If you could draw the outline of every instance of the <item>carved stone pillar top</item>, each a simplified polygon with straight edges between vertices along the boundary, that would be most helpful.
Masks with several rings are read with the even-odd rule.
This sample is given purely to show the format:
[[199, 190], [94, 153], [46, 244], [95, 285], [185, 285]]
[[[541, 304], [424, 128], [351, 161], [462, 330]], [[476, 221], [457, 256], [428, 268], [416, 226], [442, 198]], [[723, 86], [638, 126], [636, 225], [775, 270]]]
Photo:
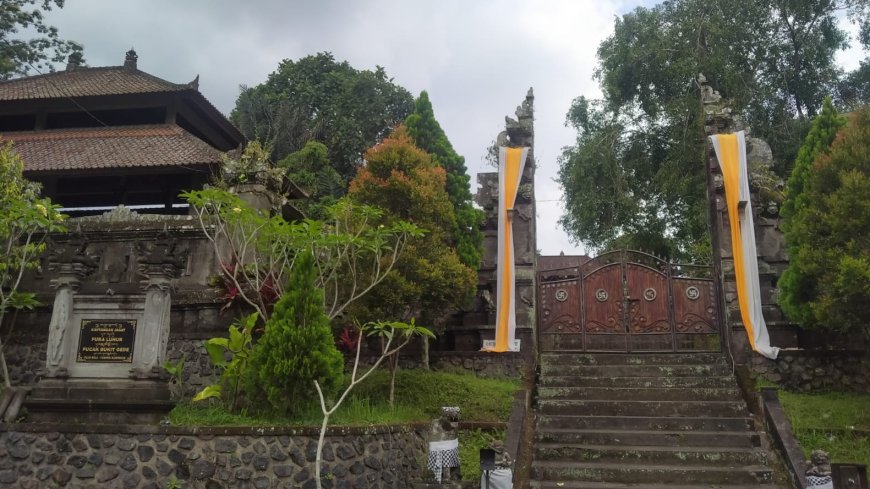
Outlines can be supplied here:
[[[533, 91], [530, 87], [525, 99], [519, 107], [515, 110], [516, 119], [506, 116], [505, 119], [506, 130], [496, 138], [499, 145], [512, 146], [525, 146], [532, 147], [534, 135], [534, 98]], [[533, 160], [528, 162], [534, 164]]]
[[185, 247], [179, 246], [177, 239], [171, 237], [166, 231], [160, 234], [155, 242], [137, 242], [138, 260], [138, 272], [146, 278], [140, 284], [144, 290], [152, 287], [167, 288], [172, 280], [180, 276], [185, 266], [185, 261], [189, 250]]
[[87, 253], [87, 242], [79, 232], [68, 242], [63, 244], [53, 243], [49, 244], [50, 254], [48, 260], [48, 269], [58, 276], [52, 280], [52, 286], [58, 288], [65, 286], [77, 287], [80, 281], [97, 269], [98, 261], [96, 257]]

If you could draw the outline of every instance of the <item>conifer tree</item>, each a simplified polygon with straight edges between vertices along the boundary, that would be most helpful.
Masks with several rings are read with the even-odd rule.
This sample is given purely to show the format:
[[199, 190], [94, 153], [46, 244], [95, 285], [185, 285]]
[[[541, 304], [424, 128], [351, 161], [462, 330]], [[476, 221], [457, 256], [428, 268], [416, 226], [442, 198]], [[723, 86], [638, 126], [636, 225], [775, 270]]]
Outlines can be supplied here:
[[831, 98], [827, 97], [824, 101], [821, 113], [814, 119], [810, 130], [800, 148], [791, 174], [787, 182], [785, 199], [781, 212], [784, 222], [783, 227], [787, 228], [792, 217], [806, 204], [804, 192], [808, 178], [810, 177], [813, 161], [821, 154], [827, 153], [838, 132], [846, 123], [846, 118], [838, 114], [832, 103]]
[[815, 294], [815, 274], [803, 269], [806, 264], [798, 256], [803, 245], [801, 225], [796, 223], [804, 217], [798, 217], [806, 207], [809, 199], [808, 184], [813, 172], [813, 163], [820, 155], [827, 154], [838, 132], [846, 123], [846, 118], [839, 115], [829, 97], [825, 99], [821, 113], [814, 119], [810, 130], [798, 152], [794, 167], [786, 185], [785, 199], [781, 211], [783, 219], [781, 227], [784, 233], [790, 259], [789, 267], [785, 270], [778, 283], [782, 293], [779, 299], [779, 303], [790, 318], [803, 324], [810, 324], [812, 315], [810, 300]]
[[446, 170], [446, 189], [455, 214], [456, 224], [451, 233], [460, 259], [466, 265], [475, 271], [479, 268], [481, 256], [482, 238], [480, 226], [484, 219], [483, 211], [473, 207], [470, 186], [470, 180], [464, 160], [454, 149], [434, 115], [433, 108], [426, 91], [422, 91], [415, 103], [414, 112], [405, 120], [405, 126], [415, 145], [429, 154], [435, 164]]
[[870, 199], [866, 198], [870, 190], [870, 110], [863, 109], [853, 113], [848, 124], [840, 131], [827, 152], [821, 152], [814, 160], [803, 183], [802, 197], [795, 209], [788, 226], [789, 267], [778, 282], [782, 292], [780, 302], [789, 317], [807, 328], [823, 328], [844, 331], [861, 331], [870, 335], [870, 269]]
[[288, 290], [277, 302], [265, 328], [265, 332], [255, 345], [244, 378], [244, 390], [253, 404], [264, 410], [280, 414], [290, 414], [314, 402], [316, 398], [314, 380], [318, 382], [326, 395], [332, 395], [343, 381], [343, 357], [336, 347], [328, 318], [324, 312], [323, 291], [315, 287], [316, 272], [313, 255], [307, 252], [300, 254], [290, 276]]

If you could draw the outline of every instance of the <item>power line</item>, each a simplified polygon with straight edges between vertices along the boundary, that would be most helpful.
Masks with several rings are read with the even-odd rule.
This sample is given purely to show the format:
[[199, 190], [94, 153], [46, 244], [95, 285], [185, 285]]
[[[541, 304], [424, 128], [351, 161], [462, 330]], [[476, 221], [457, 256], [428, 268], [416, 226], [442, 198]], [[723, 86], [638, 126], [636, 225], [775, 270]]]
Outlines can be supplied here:
[[[56, 84], [48, 77], [37, 68], [29, 61], [25, 61], [25, 64], [37, 73], [42, 76], [60, 93], [67, 99], [72, 102], [75, 106], [84, 112], [93, 119], [104, 127], [111, 127], [105, 123], [89, 111], [71, 96], [66, 94], [64, 90]], [[8, 41], [0, 39], [10, 51], [13, 47]]]

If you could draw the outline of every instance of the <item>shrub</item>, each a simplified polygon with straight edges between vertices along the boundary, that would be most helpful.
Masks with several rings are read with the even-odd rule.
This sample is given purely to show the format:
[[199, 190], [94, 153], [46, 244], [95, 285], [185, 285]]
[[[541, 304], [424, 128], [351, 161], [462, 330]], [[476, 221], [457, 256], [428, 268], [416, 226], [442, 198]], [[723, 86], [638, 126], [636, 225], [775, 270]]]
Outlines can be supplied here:
[[288, 290], [277, 302], [265, 328], [265, 332], [254, 347], [249, 364], [243, 376], [244, 391], [255, 408], [284, 415], [289, 415], [314, 401], [315, 379], [326, 392], [334, 393], [343, 381], [343, 357], [336, 347], [328, 318], [323, 309], [323, 291], [315, 286], [316, 273], [313, 255], [307, 252], [300, 255], [290, 275]]
[[781, 304], [789, 316], [805, 327], [870, 332], [870, 250], [870, 201], [866, 198], [870, 190], [870, 110], [862, 109], [852, 114], [850, 122], [838, 135], [827, 153], [822, 153], [816, 158], [804, 184], [802, 197], [787, 227], [790, 264], [779, 283], [782, 290]]

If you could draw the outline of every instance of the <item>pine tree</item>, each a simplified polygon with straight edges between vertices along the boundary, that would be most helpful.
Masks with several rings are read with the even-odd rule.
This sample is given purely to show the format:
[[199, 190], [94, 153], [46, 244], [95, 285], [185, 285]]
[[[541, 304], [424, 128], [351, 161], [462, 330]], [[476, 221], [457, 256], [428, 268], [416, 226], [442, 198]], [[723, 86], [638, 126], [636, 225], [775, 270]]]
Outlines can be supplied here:
[[464, 158], [455, 151], [435, 117], [427, 92], [423, 91], [415, 103], [414, 112], [405, 120], [405, 126], [415, 145], [429, 154], [435, 164], [446, 170], [446, 188], [449, 199], [454, 208], [456, 224], [451, 232], [460, 260], [475, 271], [479, 268], [481, 258], [482, 238], [480, 226], [484, 219], [483, 212], [473, 207], [469, 176], [465, 164]]
[[782, 293], [778, 301], [788, 316], [793, 320], [803, 324], [811, 324], [812, 316], [811, 298], [816, 295], [815, 274], [801, 268], [806, 264], [797, 258], [803, 245], [798, 216], [808, 205], [808, 184], [813, 172], [813, 163], [820, 155], [827, 154], [838, 132], [846, 123], [846, 118], [838, 114], [829, 97], [825, 99], [821, 113], [813, 120], [812, 127], [799, 150], [793, 170], [787, 182], [784, 202], [781, 211], [783, 219], [781, 227], [785, 236], [790, 260], [789, 267], [785, 270], [778, 283]]
[[329, 320], [324, 311], [323, 291], [315, 287], [316, 272], [312, 253], [306, 252], [299, 256], [290, 276], [288, 291], [278, 300], [266, 325], [265, 332], [255, 345], [246, 372], [243, 376], [244, 389], [253, 405], [263, 410], [285, 415], [294, 413], [316, 401], [315, 379], [328, 395], [334, 393], [340, 386], [343, 380], [343, 357], [336, 347]]
[[820, 152], [807, 171], [799, 201], [789, 222], [787, 236], [789, 247], [789, 266], [779, 282], [782, 293], [780, 303], [790, 318], [809, 328], [823, 328], [843, 331], [860, 330], [870, 333], [870, 210], [870, 136], [870, 110], [862, 109], [852, 114], [850, 121], [838, 134], [827, 152]]
[[784, 219], [783, 227], [787, 228], [792, 217], [802, 208], [806, 205], [806, 197], [804, 193], [807, 181], [810, 176], [813, 162], [821, 154], [827, 153], [838, 132], [846, 123], [846, 118], [838, 114], [833, 105], [830, 97], [826, 97], [823, 103], [822, 111], [813, 121], [812, 126], [798, 152], [794, 167], [787, 183], [785, 199], [781, 212]]

